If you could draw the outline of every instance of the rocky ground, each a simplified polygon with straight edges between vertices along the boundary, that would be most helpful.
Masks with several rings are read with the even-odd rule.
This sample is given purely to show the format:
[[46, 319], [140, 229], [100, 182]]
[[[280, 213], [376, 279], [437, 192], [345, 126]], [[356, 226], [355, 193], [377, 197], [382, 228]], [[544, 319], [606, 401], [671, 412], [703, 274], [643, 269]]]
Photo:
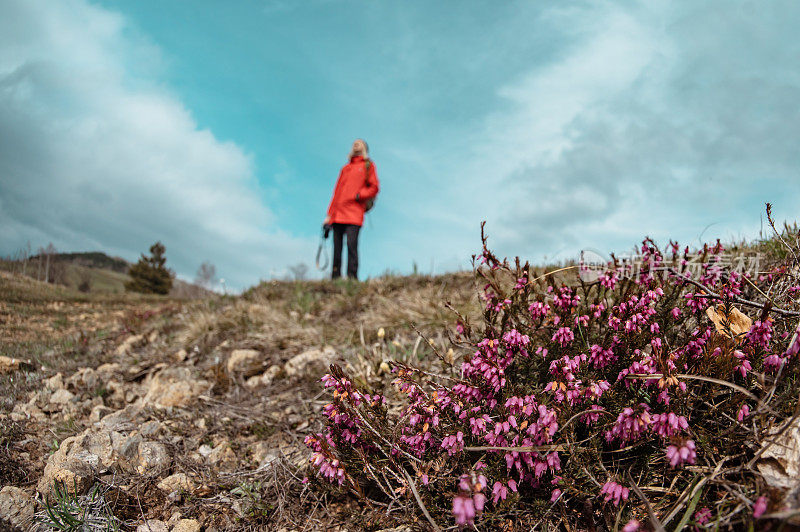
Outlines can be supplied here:
[[390, 510], [363, 507], [353, 499], [312, 491], [303, 483], [309, 454], [302, 442], [306, 435], [320, 429], [319, 413], [328, 400], [318, 380], [333, 361], [377, 389], [390, 390], [386, 359], [419, 360], [428, 357], [437, 345], [447, 350], [443, 331], [455, 318], [442, 304], [447, 297], [460, 312], [477, 313], [474, 283], [470, 274], [437, 277], [390, 278], [361, 284], [303, 283], [267, 283], [239, 297], [219, 297], [193, 302], [154, 298], [89, 298], [3, 273], [0, 279], [0, 486], [0, 513], [3, 525], [23, 529], [67, 529], [71, 519], [81, 519], [93, 529], [169, 531], [216, 530], [381, 530], [399, 524]]

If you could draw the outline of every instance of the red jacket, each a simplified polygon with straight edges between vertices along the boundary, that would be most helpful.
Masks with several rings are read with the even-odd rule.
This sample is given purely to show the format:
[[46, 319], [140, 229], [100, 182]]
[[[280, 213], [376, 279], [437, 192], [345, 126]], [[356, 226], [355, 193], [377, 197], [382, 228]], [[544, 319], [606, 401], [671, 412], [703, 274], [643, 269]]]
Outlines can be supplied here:
[[331, 223], [349, 224], [362, 226], [365, 212], [365, 202], [369, 199], [374, 198], [379, 193], [379, 184], [374, 163], [370, 162], [368, 174], [365, 170], [365, 159], [359, 155], [351, 158], [350, 163], [344, 166], [341, 171], [334, 190], [333, 196], [328, 209], [328, 215]]

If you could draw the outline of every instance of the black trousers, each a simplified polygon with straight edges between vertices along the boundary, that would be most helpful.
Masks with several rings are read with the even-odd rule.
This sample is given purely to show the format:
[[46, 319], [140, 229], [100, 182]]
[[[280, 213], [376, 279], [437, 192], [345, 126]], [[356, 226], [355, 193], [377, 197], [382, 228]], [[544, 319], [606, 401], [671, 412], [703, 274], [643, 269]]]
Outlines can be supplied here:
[[346, 234], [347, 242], [347, 276], [357, 280], [358, 260], [358, 238], [360, 227], [357, 225], [332, 223], [333, 233], [333, 261], [332, 278], [335, 279], [341, 277], [342, 252], [343, 240]]

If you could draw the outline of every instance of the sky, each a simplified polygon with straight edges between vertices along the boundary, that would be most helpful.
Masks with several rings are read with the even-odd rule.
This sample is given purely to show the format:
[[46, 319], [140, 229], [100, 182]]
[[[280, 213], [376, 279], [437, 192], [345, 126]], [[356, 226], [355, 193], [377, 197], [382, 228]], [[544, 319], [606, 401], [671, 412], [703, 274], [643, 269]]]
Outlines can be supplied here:
[[727, 241], [759, 236], [765, 202], [772, 202], [777, 219], [795, 221], [800, 193], [800, 3], [793, 1], [501, 2], [453, 1], [249, 0], [222, 2], [194, 0], [0, 0], [0, 255], [9, 255], [30, 242], [34, 248], [52, 243], [61, 251], [100, 250], [133, 261], [157, 239], [166, 244], [168, 264], [183, 279], [192, 279], [202, 261], [210, 261], [232, 289], [241, 290], [264, 279], [286, 275], [288, 266], [306, 263], [313, 278], [326, 274], [313, 269], [320, 228], [340, 169], [355, 138], [366, 138], [382, 188], [375, 207], [368, 215], [360, 237], [361, 278], [414, 271], [438, 273], [469, 268], [471, 255], [480, 249], [480, 222], [485, 221], [490, 245], [499, 253], [540, 263], [574, 258], [585, 248], [606, 252], [627, 250], [646, 236], [696, 245], [719, 237]]

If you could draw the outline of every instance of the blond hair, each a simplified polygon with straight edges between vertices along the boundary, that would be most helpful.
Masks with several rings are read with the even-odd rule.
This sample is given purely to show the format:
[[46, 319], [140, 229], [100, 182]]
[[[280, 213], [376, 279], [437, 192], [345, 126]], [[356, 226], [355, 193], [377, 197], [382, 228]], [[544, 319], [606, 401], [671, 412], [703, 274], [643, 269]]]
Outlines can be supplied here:
[[[367, 142], [364, 140], [359, 138], [355, 140], [360, 140], [364, 145], [365, 149], [365, 153], [363, 156], [365, 160], [369, 160], [369, 148]], [[351, 150], [348, 156], [348, 162], [355, 156], [355, 152], [354, 152], [351, 147]]]

